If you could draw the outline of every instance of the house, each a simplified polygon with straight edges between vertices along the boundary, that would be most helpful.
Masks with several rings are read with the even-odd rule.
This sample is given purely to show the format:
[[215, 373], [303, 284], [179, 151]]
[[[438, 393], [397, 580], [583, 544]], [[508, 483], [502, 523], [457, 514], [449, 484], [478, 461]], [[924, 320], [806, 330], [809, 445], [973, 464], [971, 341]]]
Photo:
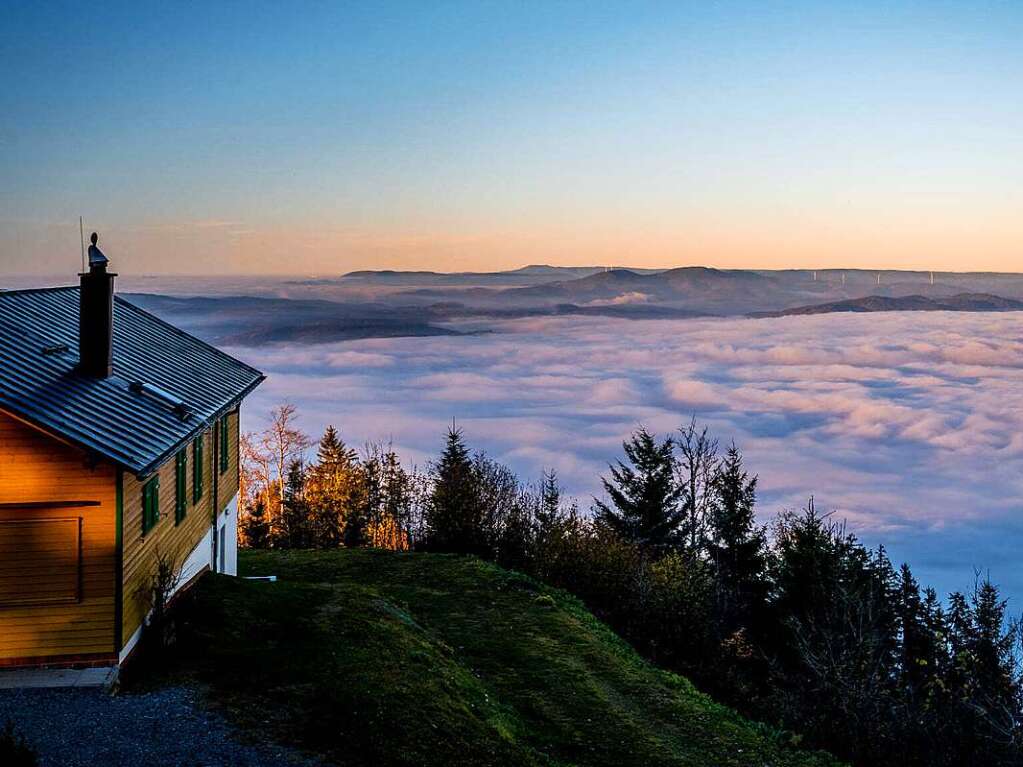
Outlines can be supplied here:
[[239, 405], [264, 378], [258, 371], [114, 295], [114, 277], [98, 249], [90, 248], [90, 270], [80, 275], [80, 286], [0, 292], [0, 666], [122, 663], [137, 642], [151, 605], [151, 584], [160, 561], [168, 562], [179, 572], [178, 588], [184, 588], [207, 570], [235, 574], [237, 507], [239, 484]]

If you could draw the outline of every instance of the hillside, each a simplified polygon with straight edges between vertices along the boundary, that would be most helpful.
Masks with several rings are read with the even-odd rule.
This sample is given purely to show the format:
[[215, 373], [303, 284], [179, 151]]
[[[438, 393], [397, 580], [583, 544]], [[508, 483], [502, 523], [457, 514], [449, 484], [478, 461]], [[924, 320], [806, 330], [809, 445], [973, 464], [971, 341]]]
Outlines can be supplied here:
[[914, 295], [895, 297], [875, 295], [841, 301], [789, 308], [781, 311], [756, 313], [751, 316], [757, 317], [774, 317], [842, 312], [936, 311], [976, 312], [997, 311], [1014, 311], [1023, 310], [1023, 301], [1011, 299], [989, 294], [962, 293], [951, 296], [934, 298], [920, 295]]
[[181, 651], [171, 676], [194, 679], [206, 689], [210, 701], [243, 727], [346, 765], [822, 765], [835, 764], [828, 756], [788, 748], [764, 726], [752, 724], [696, 691], [686, 680], [650, 667], [572, 597], [475, 559], [438, 555], [343, 551], [242, 553], [242, 574], [276, 574], [277, 584], [208, 575], [182, 606]]
[[454, 331], [432, 324], [422, 310], [368, 303], [244, 296], [182, 297], [151, 294], [127, 293], [123, 296], [133, 303], [212, 343], [223, 345], [256, 346], [273, 343], [309, 344], [343, 341], [363, 338], [452, 335]]

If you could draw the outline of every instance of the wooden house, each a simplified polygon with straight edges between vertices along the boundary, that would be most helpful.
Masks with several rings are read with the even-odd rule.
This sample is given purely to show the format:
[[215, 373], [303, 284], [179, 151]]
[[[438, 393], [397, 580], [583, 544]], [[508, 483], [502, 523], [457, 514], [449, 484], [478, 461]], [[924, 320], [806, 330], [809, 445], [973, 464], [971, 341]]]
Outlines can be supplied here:
[[101, 256], [75, 287], [0, 292], [0, 665], [115, 664], [124, 660], [137, 642], [151, 606], [151, 585], [160, 560], [173, 565], [182, 589], [207, 570], [236, 573], [236, 531], [239, 478], [239, 405], [263, 379], [260, 372], [114, 295], [114, 279]]

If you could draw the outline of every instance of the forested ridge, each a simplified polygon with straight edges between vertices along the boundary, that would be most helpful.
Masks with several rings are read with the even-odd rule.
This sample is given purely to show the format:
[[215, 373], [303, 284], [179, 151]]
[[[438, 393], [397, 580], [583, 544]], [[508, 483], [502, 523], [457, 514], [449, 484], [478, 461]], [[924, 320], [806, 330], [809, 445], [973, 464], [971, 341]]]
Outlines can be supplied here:
[[564, 495], [553, 471], [529, 484], [481, 451], [472, 451], [461, 431], [451, 428], [441, 454], [423, 470], [403, 465], [391, 448], [375, 444], [357, 452], [330, 426], [315, 446], [295, 425], [294, 407], [276, 408], [267, 431], [243, 438], [241, 545], [256, 549], [366, 547], [471, 554], [572, 592], [649, 660], [692, 679], [698, 687], [753, 718], [790, 731], [792, 741], [820, 747], [860, 765], [1020, 764], [1022, 754], [1020, 632], [994, 582], [979, 575], [970, 588], [944, 598], [917, 583], [908, 564], [893, 565], [883, 547], [868, 550], [834, 516], [817, 511], [811, 498], [804, 509], [781, 512], [765, 527], [756, 517], [757, 477], [746, 468], [738, 445], [721, 445], [694, 420], [664, 438], [639, 427], [602, 479], [605, 492], [586, 513]]

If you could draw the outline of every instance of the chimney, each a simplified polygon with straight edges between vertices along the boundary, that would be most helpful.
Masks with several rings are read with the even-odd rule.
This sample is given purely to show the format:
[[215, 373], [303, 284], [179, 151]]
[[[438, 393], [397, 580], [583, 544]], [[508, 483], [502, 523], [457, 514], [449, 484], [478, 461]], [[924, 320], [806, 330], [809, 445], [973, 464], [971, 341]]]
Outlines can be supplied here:
[[89, 249], [89, 272], [80, 274], [79, 360], [79, 372], [97, 378], [106, 378], [112, 374], [112, 338], [114, 278], [116, 274], [107, 272], [107, 259], [97, 246], [98, 235], [93, 232]]

